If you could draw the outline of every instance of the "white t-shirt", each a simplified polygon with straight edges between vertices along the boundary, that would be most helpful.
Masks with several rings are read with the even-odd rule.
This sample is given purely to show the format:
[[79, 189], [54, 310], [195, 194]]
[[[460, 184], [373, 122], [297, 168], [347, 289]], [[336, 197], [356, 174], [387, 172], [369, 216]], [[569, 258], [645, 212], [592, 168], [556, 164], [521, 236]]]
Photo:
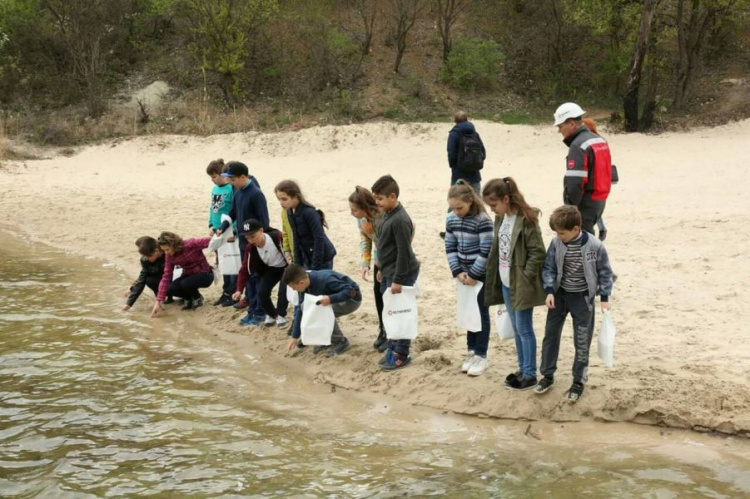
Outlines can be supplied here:
[[264, 263], [270, 267], [283, 267], [286, 265], [286, 261], [282, 253], [277, 248], [272, 239], [268, 234], [264, 234], [265, 240], [265, 246], [257, 248], [259, 256]]
[[516, 214], [508, 215], [506, 214], [498, 231], [498, 243], [499, 273], [503, 285], [510, 288], [510, 268], [512, 255], [511, 238], [513, 229], [517, 216]]

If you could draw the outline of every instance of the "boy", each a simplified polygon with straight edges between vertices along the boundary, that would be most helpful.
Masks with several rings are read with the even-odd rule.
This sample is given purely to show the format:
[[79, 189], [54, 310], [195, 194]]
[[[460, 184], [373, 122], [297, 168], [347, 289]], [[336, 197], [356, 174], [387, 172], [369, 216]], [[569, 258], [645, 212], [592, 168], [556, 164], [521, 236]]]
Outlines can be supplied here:
[[[147, 236], [142, 236], [136, 240], [135, 244], [141, 256], [140, 261], [142, 269], [137, 279], [126, 293], [128, 300], [121, 310], [126, 311], [131, 309], [147, 285], [153, 291], [155, 295], [158, 293], [158, 287], [163, 275], [165, 262], [165, 257], [154, 238]], [[171, 296], [168, 296], [164, 303], [171, 303], [173, 300]]]
[[[233, 188], [226, 177], [221, 176], [225, 169], [224, 161], [221, 158], [210, 162], [206, 170], [214, 185], [211, 194], [211, 201], [208, 220], [209, 236], [213, 236], [221, 227], [222, 223], [221, 218], [222, 215], [229, 215], [232, 206]], [[221, 297], [212, 305], [217, 306], [221, 305], [225, 307], [235, 305], [231, 297], [236, 285], [237, 275], [223, 275], [223, 291]]]
[[591, 234], [581, 230], [582, 218], [577, 206], [566, 205], [555, 209], [550, 218], [550, 226], [557, 234], [550, 244], [543, 267], [542, 278], [547, 293], [546, 304], [548, 311], [545, 334], [542, 349], [541, 373], [544, 377], [536, 386], [535, 393], [543, 394], [553, 386], [559, 351], [561, 334], [568, 312], [572, 316], [575, 353], [573, 368], [573, 383], [566, 396], [571, 403], [577, 402], [582, 396], [587, 378], [589, 350], [593, 335], [595, 313], [594, 304], [596, 292], [600, 293], [602, 310], [610, 310], [608, 299], [612, 291], [612, 271], [606, 250], [602, 243]]
[[[248, 167], [243, 163], [236, 161], [231, 161], [226, 164], [225, 171], [221, 176], [227, 178], [234, 188], [232, 204], [229, 216], [235, 222], [237, 227], [242, 227], [245, 221], [251, 219], [259, 220], [263, 227], [268, 227], [270, 223], [266, 198], [260, 189], [257, 179], [249, 174]], [[265, 316], [257, 297], [257, 289], [259, 282], [257, 274], [251, 273], [247, 286], [246, 293], [249, 305], [248, 312], [254, 319], [254, 325], [259, 324]], [[239, 242], [241, 256], [244, 258], [244, 250], [248, 242], [241, 236]], [[225, 221], [217, 232], [219, 235], [230, 226]]]
[[[411, 245], [414, 231], [414, 226], [408, 214], [398, 200], [400, 192], [397, 182], [388, 174], [375, 181], [371, 189], [379, 209], [384, 215], [377, 234], [380, 270], [377, 277], [381, 284], [380, 290], [382, 294], [390, 287], [392, 294], [399, 294], [402, 290], [402, 286], [414, 286], [419, 274], [420, 263], [416, 258]], [[409, 354], [411, 340], [389, 340], [388, 349], [380, 364], [382, 370], [391, 371], [406, 367], [411, 361]]]
[[[288, 325], [285, 317], [288, 304], [285, 293], [278, 296], [278, 308], [274, 307], [271, 297], [271, 293], [274, 287], [280, 282], [287, 264], [282, 247], [282, 232], [272, 228], [265, 230], [258, 220], [250, 219], [244, 223], [241, 231], [248, 244], [244, 252], [245, 256], [238, 276], [237, 289], [232, 298], [238, 300], [245, 288], [249, 272], [257, 272], [260, 278], [258, 294], [261, 305], [266, 315], [263, 326], [267, 327], [275, 324], [280, 328], [284, 328]], [[243, 325], [249, 325], [254, 322], [252, 315], [248, 315], [239, 322]]]
[[[292, 336], [288, 349], [291, 350], [298, 346], [301, 333], [301, 322], [304, 311], [304, 293], [310, 293], [321, 297], [318, 306], [332, 306], [335, 318], [355, 312], [361, 304], [362, 296], [358, 285], [349, 277], [332, 270], [307, 271], [302, 267], [296, 264], [289, 264], [284, 272], [283, 282], [300, 294], [300, 304], [298, 317], [295, 318]], [[350, 341], [343, 335], [336, 318], [331, 339], [331, 346], [324, 356], [331, 357], [341, 354], [350, 347]], [[321, 346], [314, 349], [315, 354], [326, 348]]]

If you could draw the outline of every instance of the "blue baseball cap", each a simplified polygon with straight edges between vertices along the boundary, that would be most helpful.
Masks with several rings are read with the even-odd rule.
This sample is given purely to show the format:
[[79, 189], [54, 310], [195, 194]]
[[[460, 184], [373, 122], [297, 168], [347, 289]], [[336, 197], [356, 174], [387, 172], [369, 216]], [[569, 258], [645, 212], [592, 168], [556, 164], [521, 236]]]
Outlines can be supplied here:
[[244, 163], [236, 161], [232, 161], [227, 164], [225, 168], [225, 172], [220, 175], [223, 177], [232, 177], [249, 176], [249, 169]]

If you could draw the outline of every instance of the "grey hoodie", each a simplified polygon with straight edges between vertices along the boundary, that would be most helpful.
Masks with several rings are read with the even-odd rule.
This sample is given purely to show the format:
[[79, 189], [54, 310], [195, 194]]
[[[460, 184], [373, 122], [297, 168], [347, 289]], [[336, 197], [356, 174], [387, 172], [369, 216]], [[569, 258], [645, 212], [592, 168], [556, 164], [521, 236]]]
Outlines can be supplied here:
[[[590, 308], [598, 291], [602, 302], [607, 302], [612, 292], [613, 282], [613, 274], [606, 249], [600, 240], [585, 231], [582, 232], [581, 249], [583, 256], [583, 265], [586, 281], [588, 285], [588, 302]], [[545, 290], [549, 294], [554, 294], [560, 288], [562, 277], [565, 256], [568, 246], [555, 236], [549, 245], [542, 271], [542, 278]]]

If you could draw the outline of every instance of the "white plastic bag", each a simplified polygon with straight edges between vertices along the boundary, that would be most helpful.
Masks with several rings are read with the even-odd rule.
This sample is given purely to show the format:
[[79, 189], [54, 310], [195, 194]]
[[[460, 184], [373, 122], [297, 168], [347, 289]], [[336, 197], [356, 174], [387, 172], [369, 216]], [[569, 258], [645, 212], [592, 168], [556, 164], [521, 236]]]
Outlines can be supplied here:
[[217, 285], [223, 282], [222, 275], [218, 267], [219, 266], [213, 266], [212, 264], [212, 268], [211, 266], [213, 272], [214, 278], [213, 285]]
[[387, 288], [383, 296], [384, 306], [382, 318], [388, 340], [411, 340], [415, 339], [418, 333], [418, 311], [416, 295], [417, 291], [413, 286], [402, 286], [402, 292], [395, 295], [391, 293], [391, 288]]
[[499, 337], [501, 341], [515, 338], [515, 333], [510, 316], [505, 306], [502, 305], [497, 308], [496, 317], [496, 323]]
[[331, 306], [315, 305], [322, 297], [305, 293], [301, 324], [301, 340], [304, 345], [331, 345], [331, 337], [335, 322], [335, 315]]
[[172, 280], [174, 281], [181, 277], [183, 272], [183, 271], [182, 267], [175, 265], [173, 268]]
[[232, 219], [228, 215], [224, 214], [221, 218], [222, 223], [226, 221], [231, 225], [220, 235], [214, 234], [207, 248], [209, 252], [213, 252], [218, 251], [219, 248], [226, 243], [228, 238], [234, 235], [232, 228], [231, 229]]
[[299, 304], [299, 293], [294, 290], [291, 286], [287, 285], [286, 288], [286, 295], [288, 302], [294, 306], [298, 306]]
[[457, 290], [457, 326], [462, 329], [472, 332], [480, 332], [482, 329], [480, 310], [477, 297], [483, 286], [483, 282], [478, 282], [473, 286], [466, 285], [455, 278]]
[[236, 275], [238, 274], [242, 264], [242, 260], [240, 254], [239, 244], [236, 239], [234, 242], [229, 242], [219, 247], [218, 252], [218, 267], [222, 275]]
[[606, 367], [612, 368], [614, 364], [614, 347], [616, 332], [614, 322], [609, 311], [604, 310], [601, 328], [599, 333], [598, 342], [598, 355]]

